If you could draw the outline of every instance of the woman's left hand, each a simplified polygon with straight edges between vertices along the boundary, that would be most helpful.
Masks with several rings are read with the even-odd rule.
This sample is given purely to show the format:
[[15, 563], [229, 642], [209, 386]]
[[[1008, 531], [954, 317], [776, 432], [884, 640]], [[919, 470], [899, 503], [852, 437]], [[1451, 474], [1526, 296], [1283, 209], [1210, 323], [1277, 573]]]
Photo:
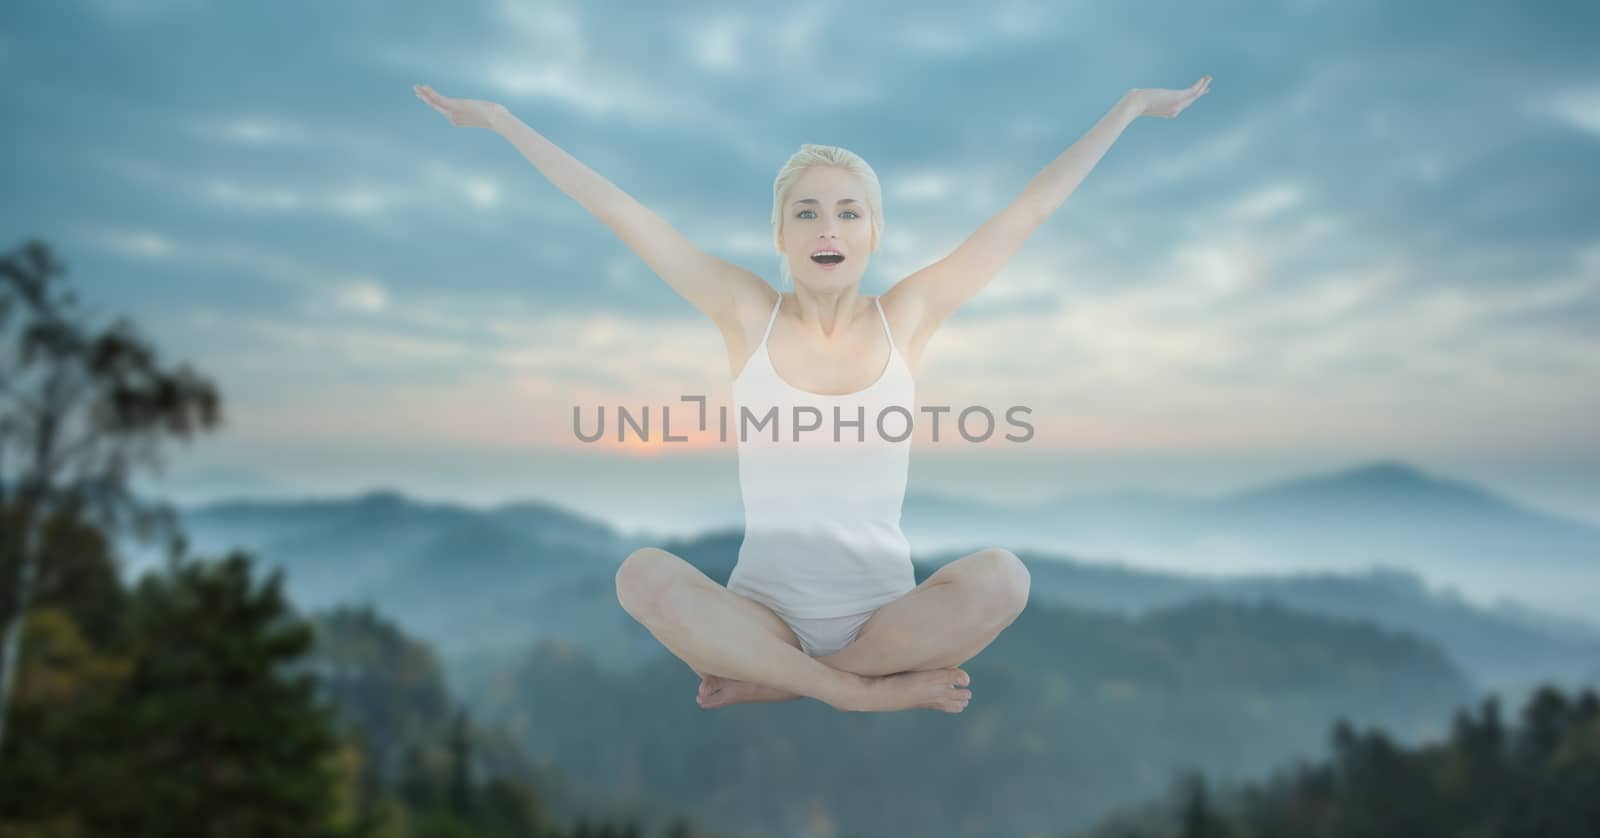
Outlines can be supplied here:
[[1150, 88], [1134, 89], [1131, 93], [1139, 116], [1157, 116], [1167, 118], [1174, 118], [1197, 99], [1208, 91], [1212, 76], [1206, 75], [1189, 88], [1178, 90]]

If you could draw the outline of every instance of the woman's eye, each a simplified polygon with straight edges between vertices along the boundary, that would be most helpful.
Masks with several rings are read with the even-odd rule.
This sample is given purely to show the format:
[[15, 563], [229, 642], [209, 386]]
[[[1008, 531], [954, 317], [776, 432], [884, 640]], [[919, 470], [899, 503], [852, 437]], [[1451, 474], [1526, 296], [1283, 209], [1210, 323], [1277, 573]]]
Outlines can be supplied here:
[[845, 212], [849, 213], [852, 217], [859, 217], [859, 215], [852, 210], [846, 210]]
[[796, 218], [805, 218], [807, 213], [812, 213], [812, 210], [803, 210], [797, 214]]

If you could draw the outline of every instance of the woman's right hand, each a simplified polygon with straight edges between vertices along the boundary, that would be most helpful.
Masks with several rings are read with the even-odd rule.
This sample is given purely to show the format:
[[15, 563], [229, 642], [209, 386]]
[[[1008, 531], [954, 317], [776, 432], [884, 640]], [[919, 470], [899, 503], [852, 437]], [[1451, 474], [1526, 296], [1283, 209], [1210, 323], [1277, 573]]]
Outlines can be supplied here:
[[501, 104], [485, 100], [453, 98], [442, 96], [426, 85], [414, 85], [413, 88], [418, 97], [448, 118], [453, 125], [469, 127], [491, 128], [491, 117], [504, 109]]
[[1137, 107], [1137, 116], [1156, 116], [1166, 118], [1174, 118], [1196, 100], [1208, 92], [1212, 77], [1208, 73], [1188, 88], [1179, 90], [1150, 88], [1133, 90], [1132, 95]]

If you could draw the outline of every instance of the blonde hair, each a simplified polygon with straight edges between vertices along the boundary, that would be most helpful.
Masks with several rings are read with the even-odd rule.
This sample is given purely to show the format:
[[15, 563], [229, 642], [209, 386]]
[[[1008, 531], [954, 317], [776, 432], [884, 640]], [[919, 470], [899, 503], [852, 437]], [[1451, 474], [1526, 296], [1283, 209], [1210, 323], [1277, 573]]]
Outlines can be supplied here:
[[781, 237], [785, 218], [784, 205], [793, 186], [804, 171], [814, 166], [833, 166], [844, 170], [860, 178], [866, 187], [865, 201], [874, 236], [874, 252], [881, 243], [884, 220], [880, 182], [875, 172], [865, 160], [855, 153], [841, 147], [812, 144], [803, 144], [800, 150], [792, 155], [780, 170], [773, 184], [772, 227], [775, 247], [780, 253], [780, 274], [785, 288], [792, 287], [793, 279], [789, 269], [787, 257], [782, 254]]

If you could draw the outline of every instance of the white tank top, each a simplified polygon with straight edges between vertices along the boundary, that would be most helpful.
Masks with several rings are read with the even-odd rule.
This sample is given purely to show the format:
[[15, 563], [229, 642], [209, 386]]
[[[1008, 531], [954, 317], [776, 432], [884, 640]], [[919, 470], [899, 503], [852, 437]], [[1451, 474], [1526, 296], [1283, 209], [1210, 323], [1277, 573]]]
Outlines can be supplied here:
[[760, 344], [732, 383], [731, 427], [736, 443], [746, 531], [727, 588], [762, 603], [780, 615], [805, 618], [842, 616], [873, 610], [895, 600], [916, 587], [909, 545], [900, 527], [915, 409], [913, 376], [894, 343], [879, 300], [874, 299], [889, 347], [888, 361], [876, 381], [862, 390], [842, 395], [824, 395], [798, 389], [779, 377], [769, 358], [768, 339], [784, 297], [779, 294]]

